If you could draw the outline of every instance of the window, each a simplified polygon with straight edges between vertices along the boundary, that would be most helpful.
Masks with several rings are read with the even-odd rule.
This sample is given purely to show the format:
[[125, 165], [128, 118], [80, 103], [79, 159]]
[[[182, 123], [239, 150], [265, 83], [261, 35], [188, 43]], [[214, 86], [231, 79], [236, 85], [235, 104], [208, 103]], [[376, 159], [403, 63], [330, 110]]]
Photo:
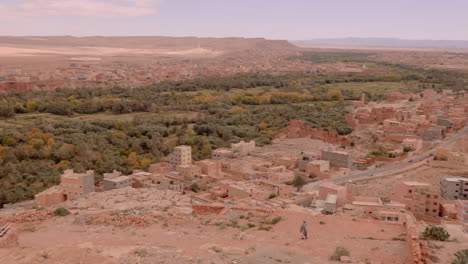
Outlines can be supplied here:
[[410, 193], [412, 193], [412, 190], [407, 191]]
[[433, 209], [434, 214], [436, 211], [436, 209]]
[[437, 205], [437, 203], [434, 203], [434, 205]]
[[424, 210], [427, 212], [429, 212], [429, 209]]

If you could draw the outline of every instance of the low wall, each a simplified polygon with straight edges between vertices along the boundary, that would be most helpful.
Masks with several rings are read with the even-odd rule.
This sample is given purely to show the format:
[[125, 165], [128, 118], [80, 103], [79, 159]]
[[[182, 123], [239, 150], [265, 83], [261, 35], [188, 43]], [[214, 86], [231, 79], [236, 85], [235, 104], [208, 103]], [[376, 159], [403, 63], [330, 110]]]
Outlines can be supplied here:
[[223, 210], [225, 212], [228, 210], [250, 211], [254, 211], [264, 213], [273, 213], [273, 210], [270, 210], [261, 208], [239, 207], [234, 206], [232, 207], [228, 206], [216, 205], [196, 204], [192, 204], [193, 214], [196, 215], [207, 215], [216, 214], [214, 215], [222, 214]]
[[415, 217], [410, 213], [406, 213], [405, 217], [405, 221], [404, 223], [406, 230], [406, 239], [410, 252], [407, 262], [407, 264], [417, 264], [424, 263], [423, 258], [420, 240], [419, 239], [419, 235], [417, 230], [416, 221]]
[[430, 160], [428, 164], [433, 167], [445, 168], [454, 169], [463, 169], [468, 170], [466, 166], [466, 165], [461, 164], [457, 164], [447, 161], [434, 160]]

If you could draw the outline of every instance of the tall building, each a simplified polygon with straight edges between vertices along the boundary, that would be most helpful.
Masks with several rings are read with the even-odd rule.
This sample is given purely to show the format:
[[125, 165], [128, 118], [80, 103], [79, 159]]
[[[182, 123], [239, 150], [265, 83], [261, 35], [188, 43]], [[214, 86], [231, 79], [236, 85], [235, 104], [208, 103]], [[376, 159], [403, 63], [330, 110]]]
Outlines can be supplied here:
[[441, 177], [440, 183], [441, 195], [443, 199], [450, 200], [468, 200], [468, 178], [456, 177]]
[[406, 208], [414, 214], [417, 218], [426, 216], [435, 217], [439, 217], [440, 205], [440, 195], [438, 191], [431, 185], [427, 183], [417, 182], [399, 182], [394, 185], [393, 194], [390, 200], [405, 204]]
[[184, 165], [184, 166], [193, 164], [192, 163], [192, 153], [191, 146], [181, 145], [183, 146], [178, 146], [174, 148], [174, 152], [170, 154], [167, 158], [167, 162], [174, 166], [180, 165]]
[[94, 171], [89, 170], [85, 173], [76, 173], [72, 170], [66, 170], [61, 176], [61, 182], [59, 187], [63, 192], [66, 196], [66, 200], [71, 199], [82, 196], [91, 192], [94, 192]]

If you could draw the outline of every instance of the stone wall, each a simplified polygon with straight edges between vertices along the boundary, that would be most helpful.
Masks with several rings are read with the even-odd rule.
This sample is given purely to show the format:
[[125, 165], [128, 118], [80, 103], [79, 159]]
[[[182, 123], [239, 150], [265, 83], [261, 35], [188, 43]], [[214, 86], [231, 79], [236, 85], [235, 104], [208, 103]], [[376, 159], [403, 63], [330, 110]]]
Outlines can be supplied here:
[[405, 223], [404, 223], [406, 230], [406, 239], [409, 249], [410, 253], [408, 259], [407, 264], [420, 264], [425, 263], [423, 260], [423, 254], [420, 241], [419, 238], [419, 234], [417, 230], [416, 221], [415, 217], [410, 213], [405, 214]]

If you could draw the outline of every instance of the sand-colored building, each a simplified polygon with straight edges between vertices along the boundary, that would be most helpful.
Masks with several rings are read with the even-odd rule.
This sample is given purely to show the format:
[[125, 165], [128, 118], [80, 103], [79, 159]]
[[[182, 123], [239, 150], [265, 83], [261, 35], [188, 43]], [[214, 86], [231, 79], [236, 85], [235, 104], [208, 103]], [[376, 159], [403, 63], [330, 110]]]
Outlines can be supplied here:
[[166, 161], [172, 165], [174, 166], [181, 165], [191, 165], [192, 163], [192, 150], [190, 146], [182, 145], [183, 146], [178, 146], [174, 148], [174, 152], [167, 156]]
[[103, 190], [106, 191], [128, 187], [131, 187], [132, 185], [132, 181], [130, 177], [122, 175], [120, 175], [117, 177], [110, 177], [106, 175], [104, 175], [103, 184]]
[[201, 171], [201, 167], [194, 165], [177, 165], [176, 167], [176, 171], [179, 172], [183, 179], [188, 180], [193, 180], [198, 177], [199, 178], [200, 177], [202, 173]]
[[440, 193], [434, 187], [427, 183], [417, 182], [411, 182], [400, 182], [395, 184], [394, 187], [392, 197], [392, 201], [396, 201], [402, 203], [406, 205], [406, 209], [412, 212], [417, 218], [426, 216], [433, 217], [438, 217], [440, 208]]
[[351, 155], [347, 151], [337, 150], [322, 150], [322, 159], [328, 161], [329, 161], [331, 166], [346, 168], [351, 168], [352, 166], [352, 162]]
[[95, 191], [94, 180], [94, 171], [90, 170], [85, 173], [76, 173], [72, 170], [66, 170], [61, 176], [61, 181], [60, 185], [55, 186], [36, 195], [35, 198], [40, 206], [48, 206], [60, 203], [70, 199], [74, 199]]
[[201, 168], [201, 173], [205, 174], [211, 177], [221, 177], [222, 175], [222, 164], [221, 162], [216, 160], [212, 160], [206, 159], [207, 160], [196, 161], [195, 164]]

